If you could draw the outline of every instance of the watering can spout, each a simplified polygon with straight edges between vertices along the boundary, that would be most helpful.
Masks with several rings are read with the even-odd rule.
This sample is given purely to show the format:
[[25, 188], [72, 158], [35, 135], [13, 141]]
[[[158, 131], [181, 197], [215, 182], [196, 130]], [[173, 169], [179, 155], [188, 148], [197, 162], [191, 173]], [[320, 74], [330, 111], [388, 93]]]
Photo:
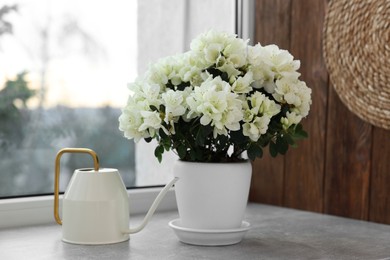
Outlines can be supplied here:
[[179, 179], [178, 177], [175, 177], [172, 181], [167, 184], [160, 192], [154, 201], [149, 210], [145, 216], [142, 222], [138, 227], [134, 228], [130, 228], [122, 231], [122, 233], [127, 234], [132, 234], [136, 233], [140, 231], [145, 227], [163, 198], [164, 198], [166, 194], [169, 190]]

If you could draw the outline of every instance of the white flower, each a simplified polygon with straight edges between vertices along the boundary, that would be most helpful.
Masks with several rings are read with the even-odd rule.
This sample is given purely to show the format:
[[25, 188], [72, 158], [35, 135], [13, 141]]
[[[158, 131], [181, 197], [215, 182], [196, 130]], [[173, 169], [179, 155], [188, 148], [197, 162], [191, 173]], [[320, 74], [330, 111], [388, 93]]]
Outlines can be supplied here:
[[270, 122], [272, 117], [279, 113], [281, 108], [280, 105], [271, 100], [263, 94], [259, 92], [255, 92], [248, 100], [250, 104], [246, 103], [244, 107], [244, 114], [243, 121], [245, 122], [243, 126], [243, 134], [251, 139], [251, 140], [256, 141], [260, 138], [260, 136], [266, 133]]
[[218, 67], [219, 70], [227, 73], [229, 78], [234, 77], [234, 78], [240, 75], [242, 73], [237, 69], [235, 68], [234, 64], [225, 62], [226, 63], [224, 63]]
[[122, 113], [119, 118], [119, 129], [124, 132], [124, 136], [129, 139], [134, 139], [137, 143], [140, 139], [144, 138], [149, 137], [149, 133], [146, 131], [140, 131], [139, 129], [143, 122], [142, 117], [140, 113], [140, 109], [143, 109], [142, 104], [141, 102], [140, 104], [141, 106], [134, 102], [134, 101], [131, 96], [128, 100], [126, 107], [122, 109]]
[[265, 98], [261, 106], [259, 111], [261, 114], [269, 116], [270, 118], [278, 114], [281, 110], [281, 106], [268, 98]]
[[[231, 64], [234, 68], [243, 67], [246, 63], [246, 54], [247, 43], [241, 39], [236, 38], [236, 36], [222, 32], [218, 32], [212, 30], [200, 35], [191, 42], [191, 50], [194, 56], [193, 59], [197, 59], [199, 63], [198, 64], [205, 68], [209, 67], [214, 64], [217, 67], [224, 67], [225, 69], [229, 68], [227, 64]], [[232, 69], [230, 68], [227, 70], [232, 71]]]
[[279, 47], [273, 44], [269, 45], [263, 47], [260, 53], [259, 58], [265, 63], [270, 66], [272, 71], [276, 72], [276, 78], [285, 77], [290, 77], [297, 78], [300, 74], [295, 70], [298, 70], [300, 66], [300, 62], [298, 60], [294, 60], [293, 56], [287, 51], [279, 49]]
[[136, 93], [135, 98], [138, 100], [146, 100], [150, 106], [151, 105], [158, 107], [161, 103], [160, 96], [160, 86], [157, 84], [149, 84], [145, 82], [143, 85], [141, 90], [139, 91], [141, 92]]
[[163, 87], [168, 83], [168, 78], [167, 74], [169, 74], [169, 70], [161, 60], [160, 61], [149, 67], [148, 71], [145, 74], [148, 81], [152, 83], [159, 84]]
[[251, 110], [254, 115], [266, 115], [270, 117], [271, 117], [279, 113], [281, 108], [280, 105], [271, 100], [263, 94], [259, 92], [255, 92], [249, 99], [249, 100], [251, 104]]
[[221, 56], [221, 52], [223, 48], [223, 44], [213, 43], [208, 45], [204, 49], [204, 54], [206, 61], [210, 63], [210, 64], [215, 63], [217, 63], [219, 59]]
[[253, 73], [254, 83], [252, 86], [255, 88], [264, 88], [268, 93], [273, 94], [276, 86], [274, 81], [282, 78], [287, 77], [294, 79], [298, 79], [300, 74], [296, 71], [300, 68], [300, 61], [294, 60], [292, 55], [288, 51], [279, 49], [278, 46], [274, 45], [260, 46], [262, 45], [258, 44], [252, 47], [250, 45], [248, 48], [248, 62], [251, 64], [250, 69]]
[[199, 65], [203, 67], [208, 67], [216, 63], [221, 56], [221, 53], [225, 46], [228, 34], [214, 31], [212, 30], [200, 35], [191, 42], [191, 50], [194, 56], [193, 59], [196, 59]]
[[236, 93], [242, 94], [245, 93], [249, 93], [252, 89], [253, 88], [249, 85], [253, 82], [253, 73], [250, 71], [246, 73], [244, 77], [238, 77], [232, 86], [232, 90]]
[[155, 64], [151, 65], [146, 73], [145, 80], [153, 84], [159, 84], [163, 91], [169, 82], [174, 86], [178, 86], [183, 82], [187, 82], [191, 80], [193, 76], [200, 73], [200, 70], [190, 64], [191, 54], [187, 52], [187, 53], [171, 56], [158, 60]]
[[183, 93], [182, 91], [178, 91], [168, 90], [168, 91], [162, 94], [162, 98], [164, 101], [165, 108], [165, 112], [166, 114], [170, 114], [175, 117], [180, 116], [184, 114], [186, 109], [183, 105]]
[[249, 100], [252, 108], [250, 110], [254, 113], [252, 114], [256, 115], [260, 113], [260, 107], [265, 99], [266, 97], [265, 95], [259, 92], [256, 92], [249, 97]]
[[195, 86], [201, 84], [203, 80], [201, 75], [202, 73], [200, 69], [198, 67], [194, 66], [184, 65], [179, 71], [180, 76], [183, 82], [190, 82], [192, 86], [193, 85]]
[[140, 111], [141, 117], [142, 115], [143, 122], [140, 126], [138, 130], [138, 131], [142, 131], [149, 130], [150, 135], [153, 136], [155, 135], [156, 131], [157, 130], [161, 128], [161, 124], [162, 120], [161, 120], [159, 112], [155, 111]]
[[123, 110], [122, 113], [119, 118], [119, 129], [124, 132], [124, 136], [129, 139], [133, 139], [137, 142], [142, 138], [146, 137], [145, 132], [141, 132], [137, 130], [141, 124], [141, 119], [140, 114], [133, 110]]
[[233, 64], [236, 68], [244, 66], [246, 64], [247, 54], [247, 42], [249, 41], [245, 41], [241, 39], [235, 38], [228, 38], [226, 45], [223, 51], [223, 54], [226, 58], [229, 63]]
[[301, 101], [301, 105], [298, 107], [297, 108], [299, 112], [299, 113], [302, 117], [306, 117], [308, 115], [310, 108], [311, 102], [312, 104], [311, 96], [312, 90], [306, 86], [306, 83], [302, 81], [299, 81], [298, 86], [298, 90], [297, 97], [298, 95]]
[[282, 117], [281, 119], [281, 123], [282, 123], [284, 129], [288, 129], [291, 125], [295, 125], [299, 123], [302, 119], [302, 116], [295, 114], [297, 113], [291, 112], [292, 113], [288, 112], [286, 114], [286, 117]]
[[285, 103], [291, 105], [291, 110], [303, 117], [307, 116], [310, 108], [311, 102], [311, 89], [306, 86], [306, 83], [297, 79], [285, 78], [276, 81], [276, 86], [275, 92], [273, 96], [278, 102]]
[[266, 133], [268, 129], [268, 126], [270, 122], [270, 118], [267, 116], [260, 116], [262, 117], [258, 117], [251, 123], [244, 123], [243, 128], [243, 133], [244, 135], [249, 137], [251, 140], [256, 142], [260, 137], [262, 135]]
[[187, 116], [191, 118], [198, 116], [200, 117], [200, 123], [203, 125], [211, 124], [214, 128], [214, 136], [221, 134], [227, 135], [227, 129], [235, 131], [235, 130], [239, 130], [240, 126], [239, 122], [242, 118], [242, 101], [239, 99], [237, 94], [231, 92], [231, 88], [229, 84], [225, 82], [219, 77], [214, 78], [210, 77], [200, 86], [195, 88], [193, 93], [188, 96], [186, 100], [190, 110]]

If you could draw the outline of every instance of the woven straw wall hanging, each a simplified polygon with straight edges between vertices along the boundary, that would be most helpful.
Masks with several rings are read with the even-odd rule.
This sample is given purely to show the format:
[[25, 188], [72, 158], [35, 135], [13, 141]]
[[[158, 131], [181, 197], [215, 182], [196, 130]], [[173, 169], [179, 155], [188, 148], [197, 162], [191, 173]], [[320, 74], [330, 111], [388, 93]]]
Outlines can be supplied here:
[[364, 120], [378, 127], [390, 129], [390, 0], [333, 0], [329, 3], [324, 25], [323, 44], [324, 57], [331, 81], [342, 102], [354, 113]]

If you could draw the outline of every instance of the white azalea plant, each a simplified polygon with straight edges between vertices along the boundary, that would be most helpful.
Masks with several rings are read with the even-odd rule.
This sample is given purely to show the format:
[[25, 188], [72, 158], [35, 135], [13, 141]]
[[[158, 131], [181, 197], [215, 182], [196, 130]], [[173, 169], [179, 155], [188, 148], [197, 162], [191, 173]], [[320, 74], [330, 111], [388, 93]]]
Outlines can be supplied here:
[[272, 156], [286, 153], [290, 145], [296, 147], [296, 141], [307, 136], [300, 123], [302, 119], [308, 115], [311, 103], [311, 90], [299, 77], [300, 62], [294, 58], [288, 51], [280, 49], [275, 45], [262, 46], [258, 44], [251, 47], [246, 41], [228, 33], [213, 31], [209, 31], [200, 35], [191, 42], [191, 51], [162, 59], [151, 65], [146, 73], [129, 86], [131, 93], [119, 119], [119, 129], [124, 132], [124, 137], [138, 141], [142, 138], [148, 142], [155, 138], [158, 144], [155, 150], [155, 155], [160, 162], [164, 151], [174, 150], [182, 160], [204, 162], [229, 162], [242, 160], [245, 153], [252, 160], [262, 156], [264, 148], [268, 146]]

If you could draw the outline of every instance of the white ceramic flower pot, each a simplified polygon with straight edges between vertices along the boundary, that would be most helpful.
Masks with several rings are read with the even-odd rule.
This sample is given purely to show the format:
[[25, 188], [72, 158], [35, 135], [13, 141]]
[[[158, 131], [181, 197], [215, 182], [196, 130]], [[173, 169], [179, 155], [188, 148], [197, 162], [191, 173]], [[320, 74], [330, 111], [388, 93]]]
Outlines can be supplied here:
[[180, 178], [175, 186], [175, 190], [181, 224], [181, 226], [188, 228], [201, 229], [232, 229], [241, 227], [248, 199], [252, 169], [250, 161], [231, 163], [196, 163], [192, 162], [176, 161], [173, 168], [174, 176]]

